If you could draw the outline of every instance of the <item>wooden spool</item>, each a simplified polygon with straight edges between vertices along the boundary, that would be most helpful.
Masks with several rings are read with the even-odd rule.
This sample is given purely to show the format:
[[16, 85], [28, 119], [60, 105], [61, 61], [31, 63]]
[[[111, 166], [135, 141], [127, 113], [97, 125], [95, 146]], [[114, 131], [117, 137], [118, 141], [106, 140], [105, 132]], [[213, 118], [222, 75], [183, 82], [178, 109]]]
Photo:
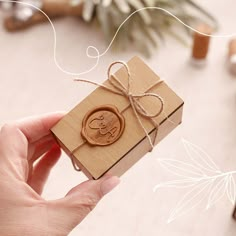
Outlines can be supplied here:
[[[42, 11], [46, 13], [51, 19], [53, 18], [67, 16], [78, 16], [78, 17], [82, 15], [83, 4], [73, 5], [67, 0], [62, 0], [58, 1], [52, 0], [43, 0], [42, 9]], [[4, 24], [5, 28], [9, 31], [13, 32], [14, 31], [21, 30], [42, 22], [47, 22], [48, 20], [45, 15], [41, 12], [37, 11], [36, 10], [32, 17], [25, 21], [18, 20], [14, 15], [5, 19]]]
[[[204, 59], [208, 56], [207, 55], [209, 49], [210, 37], [205, 35], [203, 35], [197, 32], [195, 32], [193, 38], [192, 58], [199, 60]], [[212, 34], [212, 30], [209, 26], [205, 24], [201, 24], [195, 29], [198, 31], [205, 34], [210, 35]]]

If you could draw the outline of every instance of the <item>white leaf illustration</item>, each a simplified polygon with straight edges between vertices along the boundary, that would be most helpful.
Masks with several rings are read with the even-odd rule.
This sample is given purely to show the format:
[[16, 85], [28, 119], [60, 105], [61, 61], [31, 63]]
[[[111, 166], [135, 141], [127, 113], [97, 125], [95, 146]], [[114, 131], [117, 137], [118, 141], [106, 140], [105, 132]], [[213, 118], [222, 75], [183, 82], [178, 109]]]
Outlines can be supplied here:
[[185, 150], [188, 156], [191, 160], [191, 163], [186, 162], [173, 159], [158, 159], [161, 166], [173, 174], [183, 178], [176, 179], [162, 183], [156, 185], [153, 189], [154, 193], [158, 189], [162, 187], [185, 188], [190, 188], [171, 213], [168, 222], [169, 223], [174, 220], [178, 217], [185, 214], [195, 207], [201, 203], [203, 199], [207, 199], [207, 209], [216, 203], [226, 194], [232, 204], [234, 205], [236, 201], [236, 181], [234, 178], [236, 171], [222, 172], [214, 162], [208, 154], [199, 147], [185, 140], [182, 140]]
[[187, 154], [194, 163], [196, 165], [202, 169], [203, 170], [205, 170], [217, 173], [221, 173], [220, 169], [218, 167], [207, 153], [199, 147], [195, 145], [184, 139], [182, 139], [183, 144]]
[[227, 186], [228, 184], [228, 174], [226, 177], [219, 179], [219, 180], [213, 187], [210, 192], [210, 194], [208, 200], [207, 209], [208, 209], [217, 202], [225, 195]]
[[236, 200], [236, 185], [234, 177], [233, 177], [231, 173], [229, 176], [229, 179], [227, 187], [227, 195], [232, 204], [234, 205]]
[[208, 191], [207, 191], [211, 185], [213, 181], [211, 180], [206, 180], [201, 182], [195, 186], [188, 192], [184, 195], [184, 197], [180, 200], [175, 208], [171, 213], [170, 218], [169, 216], [168, 223], [169, 223], [176, 219], [178, 217], [183, 215], [187, 213], [202, 202], [206, 197], [208, 193]]
[[158, 159], [159, 162], [162, 167], [166, 169], [173, 174], [181, 177], [194, 178], [198, 178], [198, 179], [204, 176], [204, 173], [198, 168], [192, 165], [178, 160], [172, 159]]
[[191, 187], [196, 184], [198, 183], [198, 181], [191, 179], [183, 179], [179, 180], [176, 180], [170, 181], [156, 185], [153, 189], [154, 192], [157, 191], [158, 188], [165, 187], [183, 188], [186, 188]]

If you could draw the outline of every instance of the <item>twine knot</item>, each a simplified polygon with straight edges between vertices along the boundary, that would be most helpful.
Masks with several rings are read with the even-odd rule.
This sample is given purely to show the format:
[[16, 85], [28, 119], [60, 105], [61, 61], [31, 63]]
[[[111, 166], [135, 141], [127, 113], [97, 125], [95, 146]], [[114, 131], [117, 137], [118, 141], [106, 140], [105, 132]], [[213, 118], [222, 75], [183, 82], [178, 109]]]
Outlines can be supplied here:
[[[164, 102], [161, 96], [158, 95], [158, 94], [146, 92], [138, 94], [133, 94], [131, 90], [132, 79], [131, 76], [130, 70], [128, 66], [125, 62], [119, 61], [115, 61], [117, 62], [114, 62], [109, 66], [107, 74], [108, 74], [108, 80], [111, 85], [117, 90], [117, 94], [123, 95], [128, 98], [129, 101], [135, 115], [149, 142], [151, 147], [150, 152], [153, 148], [155, 143], [158, 129], [158, 125], [153, 119], [161, 114], [164, 108]], [[148, 112], [148, 110], [141, 104], [140, 99], [146, 97], [148, 96], [156, 99], [160, 102], [160, 106], [158, 110], [152, 114]], [[120, 64], [124, 66], [126, 70], [127, 74], [127, 79], [128, 83], [126, 87], [115, 75], [111, 75], [111, 70], [113, 66], [119, 64]], [[155, 127], [156, 129], [156, 133], [153, 140], [151, 140], [151, 138], [148, 132], [144, 126], [139, 116], [140, 115], [149, 119]], [[161, 79], [158, 83], [158, 84], [162, 82]]]

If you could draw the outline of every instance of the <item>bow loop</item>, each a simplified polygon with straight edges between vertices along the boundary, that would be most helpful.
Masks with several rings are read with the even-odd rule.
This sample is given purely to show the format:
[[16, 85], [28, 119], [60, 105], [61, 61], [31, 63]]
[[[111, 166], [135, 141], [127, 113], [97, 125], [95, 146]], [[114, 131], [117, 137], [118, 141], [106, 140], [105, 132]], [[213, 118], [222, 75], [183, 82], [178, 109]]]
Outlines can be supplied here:
[[[149, 141], [152, 150], [155, 142], [155, 138], [152, 142], [151, 138], [143, 124], [139, 116], [140, 115], [144, 117], [149, 118], [154, 125], [155, 125], [156, 131], [156, 133], [158, 129], [158, 125], [153, 119], [161, 114], [164, 108], [164, 101], [161, 96], [157, 95], [159, 94], [152, 93], [132, 94], [131, 87], [131, 76], [130, 71], [128, 66], [125, 62], [120, 61], [114, 62], [109, 66], [108, 71], [108, 80], [113, 87], [120, 92], [118, 92], [118, 93], [125, 96], [129, 99], [130, 104], [139, 123]], [[111, 75], [111, 70], [113, 66], [119, 64], [123, 65], [127, 73], [127, 86], [124, 85], [115, 75]], [[141, 99], [145, 97], [151, 97], [157, 100], [160, 104], [160, 106], [154, 106], [158, 108], [154, 113], [154, 114], [150, 113], [141, 103]], [[163, 81], [159, 81], [160, 84]], [[155, 137], [156, 139], [156, 134]]]
[[[158, 94], [152, 93], [132, 94], [131, 87], [131, 76], [129, 68], [127, 64], [121, 61], [116, 61], [118, 62], [114, 62], [109, 66], [108, 71], [108, 80], [112, 86], [120, 92], [129, 99], [132, 104], [133, 102], [133, 106], [137, 112], [139, 114], [145, 117], [150, 118], [154, 118], [160, 115], [162, 112], [164, 108], [164, 102], [162, 98]], [[127, 87], [116, 77], [113, 75], [111, 75], [111, 71], [112, 67], [117, 64], [119, 64], [123, 65], [126, 70], [128, 83]], [[158, 100], [160, 104], [160, 107], [156, 106], [159, 109], [153, 114], [149, 113], [146, 108], [142, 105], [140, 100], [145, 97], [151, 97]]]
[[[164, 108], [164, 101], [161, 96], [157, 95], [159, 94], [151, 93], [142, 93], [144, 94], [137, 95], [133, 95], [134, 100], [136, 105], [138, 109], [139, 114], [140, 114], [145, 117], [150, 118], [154, 118], [160, 115], [162, 112]], [[142, 106], [141, 99], [146, 97], [150, 97], [156, 100], [157, 100], [160, 105], [156, 105], [155, 107], [156, 109], [154, 113], [150, 113], [143, 105]]]
[[[130, 72], [128, 67], [125, 63], [121, 61], [116, 61], [118, 62], [114, 62], [109, 66], [108, 71], [108, 80], [113, 87], [115, 88], [126, 96], [128, 97], [130, 93], [130, 82], [131, 84], [130, 76]], [[111, 75], [111, 70], [114, 65], [117, 65], [115, 64], [120, 64], [124, 66], [126, 66], [125, 67], [127, 74], [128, 85], [126, 86], [116, 77], [113, 75]]]

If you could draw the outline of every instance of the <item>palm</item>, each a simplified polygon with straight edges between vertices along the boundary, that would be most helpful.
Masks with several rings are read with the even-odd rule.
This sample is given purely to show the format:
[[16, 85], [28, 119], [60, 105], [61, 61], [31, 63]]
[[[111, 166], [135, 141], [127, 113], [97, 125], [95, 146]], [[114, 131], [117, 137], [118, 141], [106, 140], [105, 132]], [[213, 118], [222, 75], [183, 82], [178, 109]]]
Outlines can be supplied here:
[[[71, 230], [84, 219], [84, 218], [94, 207], [104, 194], [118, 183], [117, 179], [106, 176], [97, 181], [87, 181], [70, 190], [64, 198], [51, 201], [47, 201], [40, 196], [51, 169], [56, 163], [61, 154], [60, 149], [56, 144], [49, 130], [63, 115], [57, 114], [56, 115], [46, 116], [39, 119], [34, 119], [19, 122], [15, 125], [7, 125], [2, 128], [0, 132], [0, 176], [1, 180], [0, 185], [1, 192], [0, 193], [0, 235], [68, 235]], [[110, 181], [110, 187], [106, 189], [103, 185], [106, 181]], [[33, 163], [38, 160], [36, 164]]]

